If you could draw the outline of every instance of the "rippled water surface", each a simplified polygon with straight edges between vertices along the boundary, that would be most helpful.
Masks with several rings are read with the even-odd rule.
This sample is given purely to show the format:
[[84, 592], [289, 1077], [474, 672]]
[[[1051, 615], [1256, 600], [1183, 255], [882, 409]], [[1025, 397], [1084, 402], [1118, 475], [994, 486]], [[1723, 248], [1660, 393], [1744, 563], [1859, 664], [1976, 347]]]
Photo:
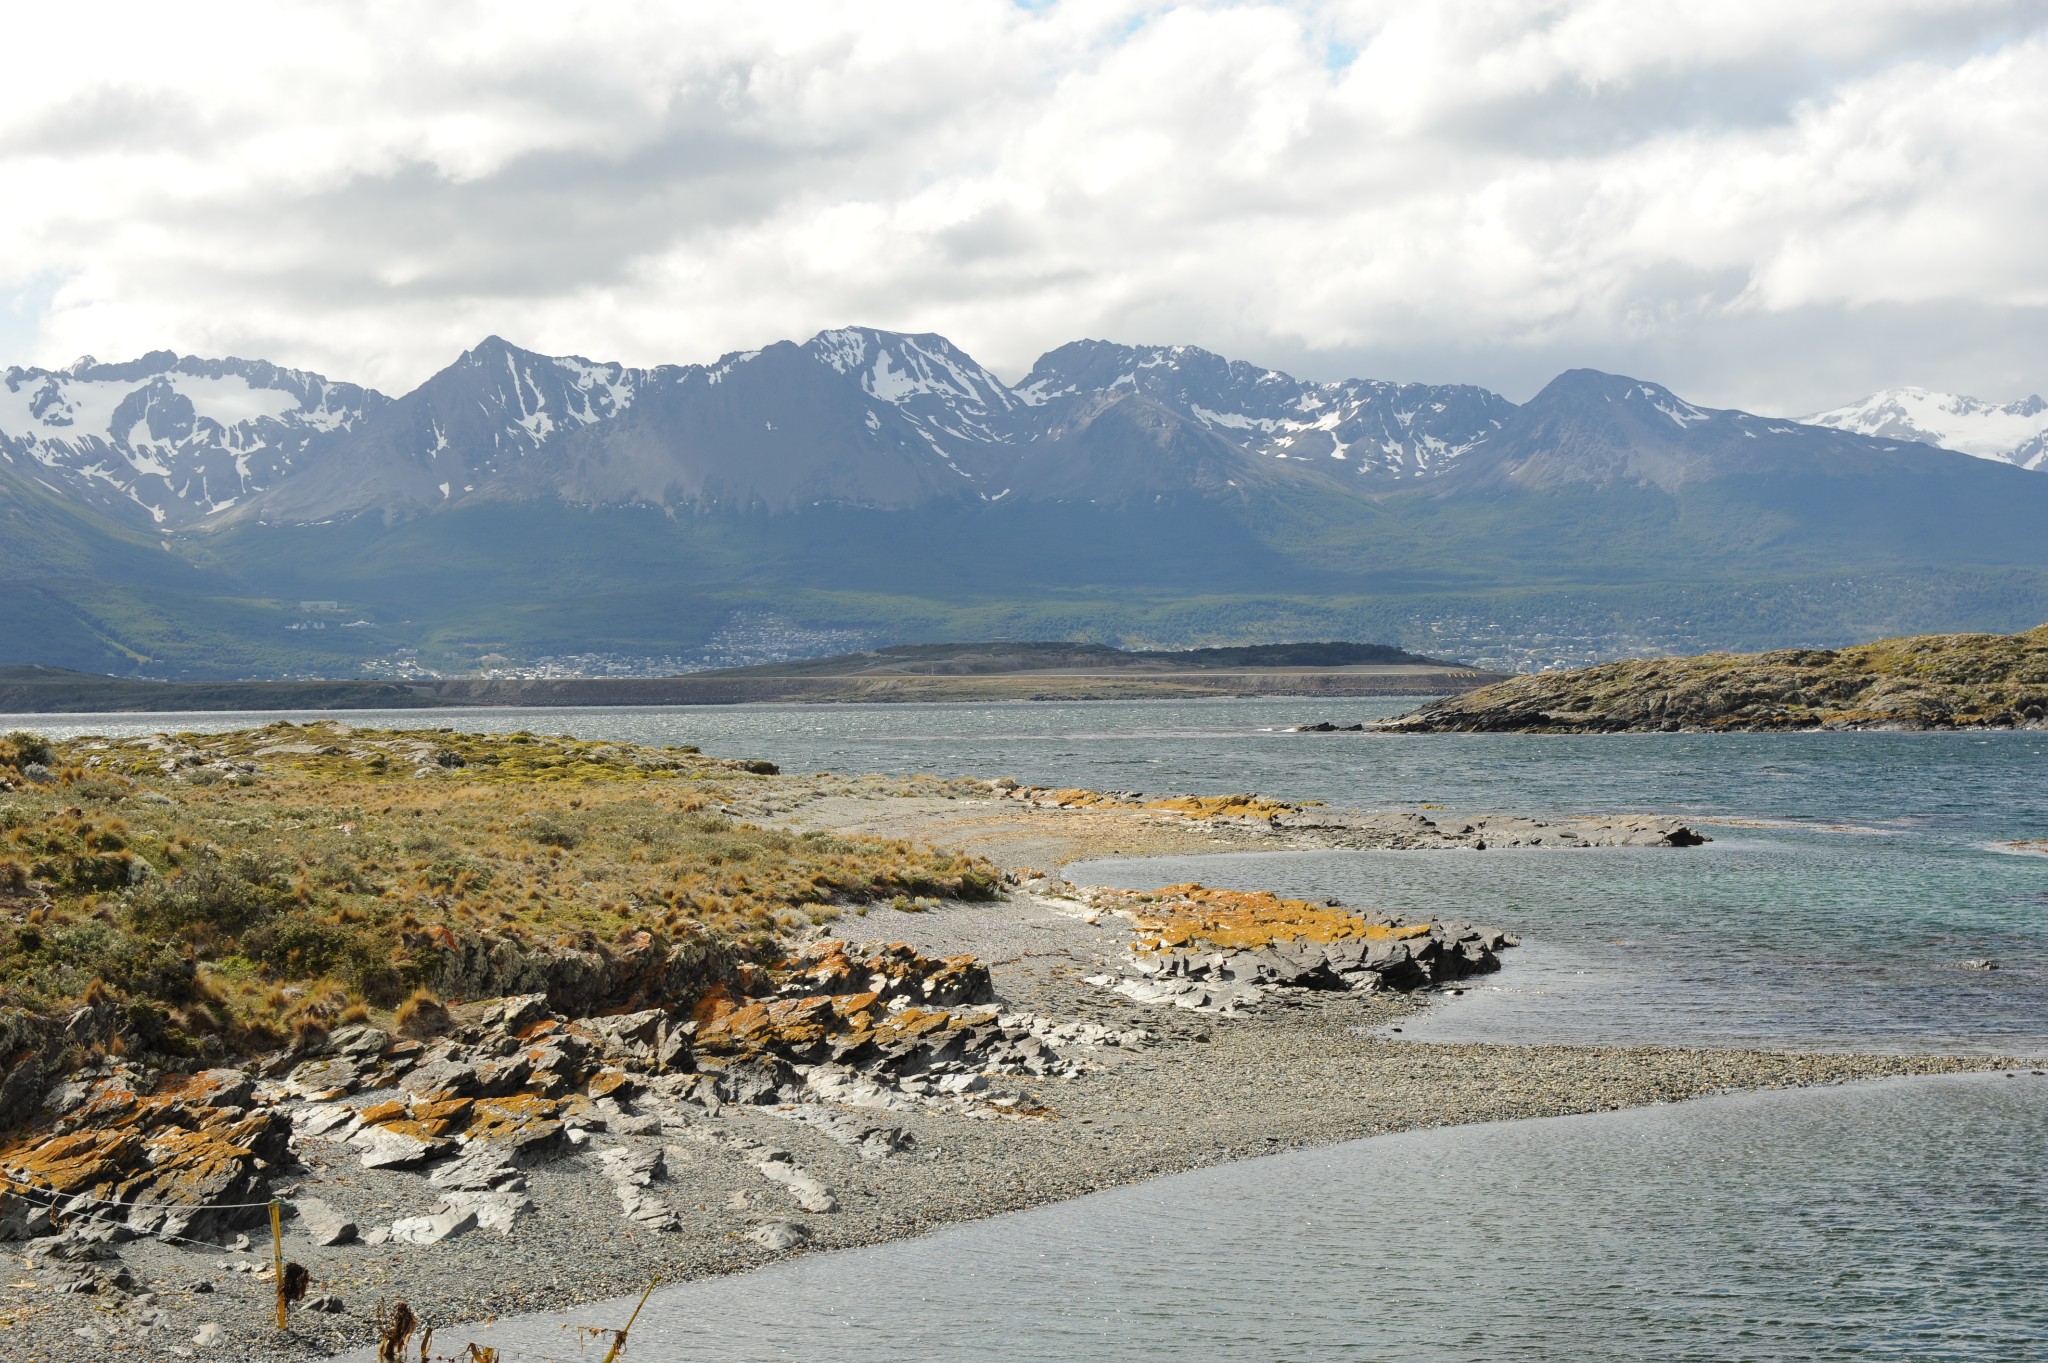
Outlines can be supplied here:
[[[634, 1358], [1108, 1360], [2048, 1359], [2048, 1081], [2022, 1076], [1922, 1081], [1713, 1100], [1661, 1109], [1387, 1137], [1182, 1176], [870, 1250], [803, 1258], [758, 1274], [664, 1290], [634, 1335]], [[1288, 724], [1389, 715], [1405, 703], [1262, 700], [975, 706], [769, 706], [716, 709], [350, 713], [347, 722], [569, 732], [776, 760], [786, 769], [970, 774], [1156, 792], [1251, 790], [1348, 806], [1535, 814], [1657, 809], [1707, 821], [1713, 844], [1688, 850], [1288, 853], [1095, 862], [1075, 877], [1146, 886], [1193, 878], [1492, 922], [1523, 934], [1504, 971], [1461, 998], [1437, 1000], [1409, 1036], [2048, 1053], [2048, 859], [2000, 851], [1999, 842], [2048, 836], [2048, 734], [1547, 737], [1289, 735]], [[277, 716], [0, 718], [58, 733], [233, 727]], [[574, 1342], [553, 1319], [502, 1323], [476, 1338], [520, 1343], [519, 1358], [574, 1357]], [[627, 1309], [614, 1303], [569, 1313], [568, 1320], [613, 1325]]]
[[[1718, 1099], [1666, 1108], [1397, 1135], [1181, 1175], [885, 1246], [805, 1258], [748, 1275], [658, 1290], [629, 1342], [632, 1357], [897, 1363], [906, 1359], [1136, 1363], [1140, 1360], [1530, 1360], [2022, 1360], [2048, 1358], [2048, 1297], [2038, 1277], [2048, 1224], [2048, 1079], [1997, 1075]], [[526, 1358], [574, 1355], [554, 1317], [453, 1332]], [[631, 1301], [572, 1310], [570, 1323], [622, 1324]]]

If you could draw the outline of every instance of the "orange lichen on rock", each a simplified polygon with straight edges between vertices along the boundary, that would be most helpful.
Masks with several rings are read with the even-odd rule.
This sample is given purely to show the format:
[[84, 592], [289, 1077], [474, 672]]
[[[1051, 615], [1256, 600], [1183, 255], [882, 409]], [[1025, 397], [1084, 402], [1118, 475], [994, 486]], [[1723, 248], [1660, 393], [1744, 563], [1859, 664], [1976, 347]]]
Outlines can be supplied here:
[[902, 943], [852, 945], [834, 938], [815, 941], [768, 970], [759, 985], [775, 993], [746, 1001], [732, 996], [700, 1002], [692, 1048], [715, 1069], [756, 1061], [874, 1065], [883, 1071], [961, 1063], [971, 1054], [1001, 1066], [1039, 1055], [1035, 1048], [1016, 1049], [1016, 1038], [1005, 1035], [993, 1010], [983, 1007], [995, 998], [987, 967], [973, 956], [929, 957]]
[[830, 996], [816, 996], [805, 998], [755, 1001], [727, 1012], [699, 1030], [696, 1040], [700, 1049], [741, 1052], [761, 1049], [804, 1048], [823, 1040], [833, 1029], [836, 1020]]
[[903, 942], [856, 946], [828, 937], [812, 943], [777, 965], [769, 974], [768, 985], [785, 998], [818, 995], [833, 997], [866, 996], [877, 1002], [896, 999], [943, 1005], [980, 1002], [993, 995], [987, 969], [977, 958], [965, 954], [941, 958], [926, 956]]
[[557, 1119], [562, 1109], [560, 1101], [526, 1094], [516, 1094], [504, 1097], [477, 1099], [472, 1109], [468, 1135], [475, 1140], [502, 1141], [523, 1144], [558, 1134], [562, 1128]]
[[1397, 924], [1371, 921], [1345, 909], [1277, 896], [1269, 892], [1214, 889], [1191, 883], [1166, 887], [1147, 896], [1133, 896], [1124, 910], [1137, 927], [1136, 950], [1162, 952], [1186, 949], [1255, 950], [1284, 941], [1333, 942], [1350, 940], [1393, 941], [1429, 936], [1429, 923]]
[[12, 1182], [25, 1187], [67, 1195], [82, 1193], [98, 1197], [110, 1197], [128, 1170], [142, 1163], [146, 1152], [141, 1136], [128, 1131], [84, 1130], [19, 1144], [0, 1153], [0, 1170]]
[[718, 1020], [741, 1006], [743, 1002], [727, 984], [719, 981], [703, 991], [694, 1002], [691, 1009], [691, 1020], [701, 1028]]
[[469, 1124], [474, 1102], [467, 1097], [416, 1102], [410, 1105], [395, 1101], [374, 1104], [364, 1108], [359, 1116], [363, 1124], [379, 1126], [419, 1140], [430, 1141], [458, 1134]]
[[122, 1076], [101, 1080], [60, 1119], [58, 1132], [25, 1136], [0, 1149], [0, 1174], [17, 1189], [96, 1199], [110, 1204], [102, 1215], [120, 1218], [126, 1204], [142, 1204], [125, 1213], [129, 1226], [145, 1230], [163, 1226], [181, 1233], [204, 1233], [193, 1226], [224, 1226], [246, 1219], [247, 1203], [261, 1199], [266, 1173], [286, 1156], [291, 1120], [278, 1110], [244, 1108], [250, 1087], [245, 1077], [231, 1071], [213, 1071], [198, 1075], [172, 1077], [156, 1093], [138, 1094]]

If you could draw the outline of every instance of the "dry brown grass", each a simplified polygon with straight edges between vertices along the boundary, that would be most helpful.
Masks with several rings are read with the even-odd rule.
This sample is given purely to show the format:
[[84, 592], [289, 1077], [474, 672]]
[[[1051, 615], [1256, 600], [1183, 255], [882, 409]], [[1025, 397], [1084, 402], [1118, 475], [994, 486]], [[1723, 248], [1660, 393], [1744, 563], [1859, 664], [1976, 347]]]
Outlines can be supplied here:
[[214, 1035], [243, 1050], [411, 1002], [411, 1018], [425, 1019], [424, 960], [406, 939], [506, 937], [526, 944], [604, 946], [648, 935], [658, 942], [710, 936], [733, 944], [742, 958], [768, 953], [789, 930], [832, 919], [843, 907], [904, 896], [987, 897], [998, 879], [986, 862], [890, 840], [795, 833], [748, 824], [721, 811], [734, 796], [771, 793], [778, 778], [765, 765], [724, 761], [684, 748], [653, 749], [524, 734], [494, 737], [445, 731], [378, 731], [283, 723], [235, 733], [124, 740], [82, 739], [31, 752], [51, 760], [31, 778], [15, 739], [0, 742], [0, 1004], [51, 1008], [80, 997], [95, 984], [162, 1012], [176, 1035]]

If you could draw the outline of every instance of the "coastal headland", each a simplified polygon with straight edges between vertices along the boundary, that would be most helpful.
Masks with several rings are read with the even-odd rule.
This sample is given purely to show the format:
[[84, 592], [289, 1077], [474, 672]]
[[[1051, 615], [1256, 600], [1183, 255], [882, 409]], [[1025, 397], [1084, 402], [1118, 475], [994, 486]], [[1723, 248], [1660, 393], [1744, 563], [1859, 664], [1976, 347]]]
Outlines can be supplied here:
[[1890, 639], [1838, 650], [1810, 649], [1623, 661], [1568, 671], [1508, 679], [1439, 700], [1375, 728], [1384, 732], [1526, 732], [1559, 733], [1833, 730], [1922, 730], [2048, 727], [2048, 624], [2020, 634], [1929, 635]]
[[[0, 738], [0, 1238], [23, 1265], [0, 1295], [13, 1357], [310, 1357], [373, 1344], [400, 1299], [455, 1354], [465, 1321], [603, 1299], [664, 1279], [737, 1271], [793, 1253], [868, 1243], [1226, 1159], [1404, 1129], [1611, 1109], [1729, 1091], [1993, 1067], [1996, 1059], [1643, 1048], [1411, 1044], [1398, 1029], [1419, 1007], [1515, 960], [1513, 925], [1470, 923], [1454, 903], [1427, 917], [1182, 883], [1139, 892], [1074, 883], [1064, 869], [1087, 856], [1340, 846], [1579, 856], [1622, 845], [1673, 858], [1712, 855], [1696, 826], [1641, 814], [1545, 820], [1482, 812], [1337, 810], [1262, 795], [1044, 789], [1006, 780], [783, 774], [763, 761], [534, 735], [362, 729], [326, 723], [116, 739]], [[284, 1257], [310, 1275], [280, 1334], [267, 1226], [271, 1201], [282, 1207]]]
[[999, 642], [902, 646], [834, 657], [653, 677], [455, 677], [406, 680], [148, 681], [38, 666], [0, 666], [0, 714], [349, 709], [425, 709], [471, 706], [554, 707], [740, 704], [766, 702], [860, 702], [873, 703], [1168, 699], [1270, 695], [1320, 697], [1447, 695], [1498, 680], [1499, 675], [1374, 644], [1314, 643], [1148, 652], [1072, 643]]

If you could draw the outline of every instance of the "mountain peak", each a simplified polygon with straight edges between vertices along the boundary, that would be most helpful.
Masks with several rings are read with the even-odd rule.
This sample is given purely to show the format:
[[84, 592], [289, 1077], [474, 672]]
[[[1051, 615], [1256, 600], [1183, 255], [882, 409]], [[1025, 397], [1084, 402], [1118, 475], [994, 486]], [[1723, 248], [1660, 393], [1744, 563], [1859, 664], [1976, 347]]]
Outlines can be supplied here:
[[1622, 405], [1639, 419], [1657, 423], [1660, 418], [1682, 430], [1725, 414], [1693, 405], [1660, 384], [1588, 368], [1567, 370], [1548, 383], [1528, 404], [1528, 409], [1540, 411], [1557, 406], [1596, 402]]
[[1580, 485], [1633, 485], [1675, 492], [1688, 485], [1731, 478], [1772, 478], [1796, 471], [1801, 476], [1869, 478], [1897, 474], [1917, 479], [1965, 476], [1969, 460], [1933, 447], [1927, 439], [1895, 430], [1851, 429], [1696, 406], [1654, 382], [1578, 368], [1561, 374], [1530, 400], [1460, 473], [1469, 480], [1533, 489]]
[[929, 425], [931, 435], [948, 434], [957, 439], [1007, 440], [993, 419], [1018, 407], [1018, 400], [1002, 380], [945, 337], [932, 333], [899, 333], [865, 326], [821, 331], [801, 348], [814, 359], [837, 374], [856, 375], [863, 391], [870, 397], [903, 409], [917, 425]]
[[537, 353], [512, 343], [501, 336], [494, 333], [487, 336], [460, 355], [455, 363], [472, 365], [496, 361], [509, 356], [519, 358], [544, 358]]

